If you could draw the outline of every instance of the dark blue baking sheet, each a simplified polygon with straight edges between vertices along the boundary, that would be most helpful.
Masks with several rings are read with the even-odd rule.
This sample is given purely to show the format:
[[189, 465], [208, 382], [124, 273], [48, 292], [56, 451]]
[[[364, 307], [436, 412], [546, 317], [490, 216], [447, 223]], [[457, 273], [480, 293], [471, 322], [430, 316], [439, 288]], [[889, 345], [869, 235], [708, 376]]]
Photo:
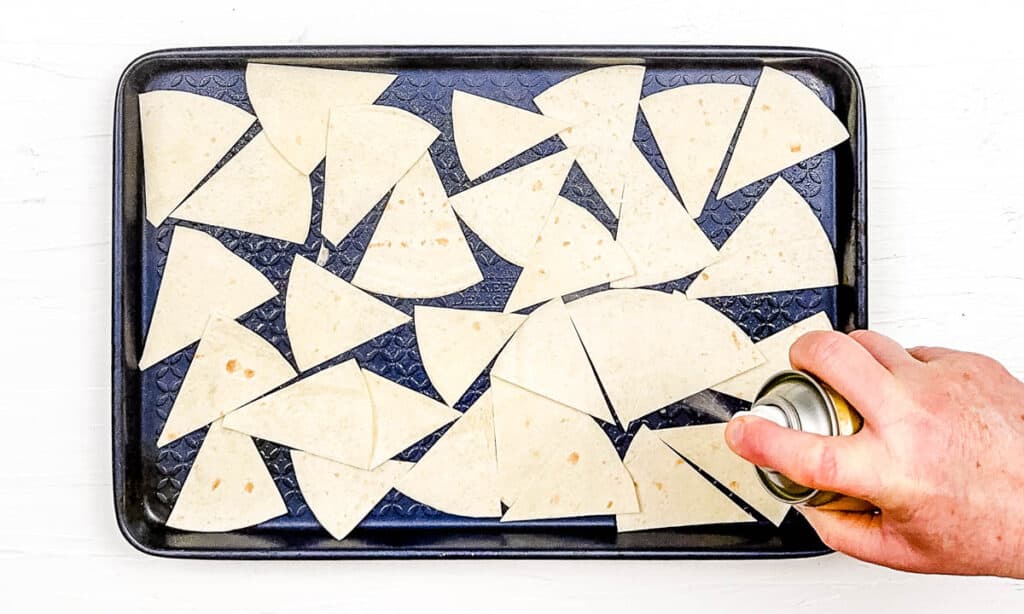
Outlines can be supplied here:
[[[565, 148], [555, 136], [471, 183], [459, 164], [452, 134], [450, 107], [454, 88], [535, 111], [533, 97], [566, 77], [597, 66], [618, 63], [645, 63], [644, 96], [683, 84], [711, 82], [755, 84], [762, 65], [769, 63], [798, 77], [846, 121], [852, 140], [781, 173], [808, 200], [835, 246], [842, 281], [840, 287], [707, 300], [758, 340], [818, 311], [825, 311], [840, 330], [866, 327], [866, 224], [863, 99], [857, 75], [843, 59], [825, 52], [799, 49], [687, 48], [338, 48], [189, 49], [154, 52], [131, 63], [119, 84], [115, 115], [113, 356], [114, 490], [119, 525], [130, 542], [148, 553], [177, 556], [276, 558], [282, 557], [505, 556], [668, 557], [799, 556], [828, 552], [799, 515], [792, 514], [780, 529], [763, 520], [754, 525], [714, 526], [617, 535], [612, 517], [507, 524], [445, 515], [392, 491], [347, 540], [332, 541], [314, 520], [297, 486], [286, 449], [269, 442], [256, 441], [288, 506], [289, 514], [244, 531], [216, 535], [181, 532], [163, 526], [205, 434], [205, 429], [158, 450], [154, 444], [193, 355], [194, 345], [140, 373], [137, 366], [174, 224], [204, 229], [267, 276], [282, 294], [239, 319], [292, 359], [284, 326], [283, 296], [292, 259], [298, 254], [315, 260], [323, 242], [318, 231], [323, 185], [323, 164], [310, 177], [314, 208], [312, 230], [303, 246], [242, 232], [170, 220], [156, 229], [144, 221], [137, 95], [148, 90], [172, 89], [212, 96], [253, 112], [245, 90], [244, 67], [246, 59], [390, 72], [399, 76], [376, 103], [402, 108], [424, 118], [442, 132], [429, 151], [449, 195]], [[422, 368], [411, 322], [319, 367], [356, 357], [360, 365], [414, 390], [440, 400]], [[379, 297], [409, 314], [415, 304], [501, 310], [520, 270], [496, 255], [468, 227], [462, 226], [485, 280], [459, 293], [427, 301]], [[627, 431], [603, 425], [622, 454], [641, 423], [656, 428], [720, 421], [745, 404], [727, 396], [707, 391], [647, 416]], [[710, 200], [698, 222], [714, 244], [720, 247], [775, 177], [751, 185], [721, 201]], [[330, 254], [325, 267], [350, 281], [383, 209], [384, 199]], [[561, 194], [592, 212], [614, 232], [615, 220], [579, 167], [574, 165]], [[639, 113], [634, 140], [663, 179], [675, 190], [645, 119]], [[399, 458], [415, 461], [444, 433], [443, 429], [406, 450]], [[455, 407], [463, 411], [486, 389], [486, 372]], [[685, 290], [693, 276], [653, 287]], [[259, 131], [258, 123], [233, 149], [227, 159]]]

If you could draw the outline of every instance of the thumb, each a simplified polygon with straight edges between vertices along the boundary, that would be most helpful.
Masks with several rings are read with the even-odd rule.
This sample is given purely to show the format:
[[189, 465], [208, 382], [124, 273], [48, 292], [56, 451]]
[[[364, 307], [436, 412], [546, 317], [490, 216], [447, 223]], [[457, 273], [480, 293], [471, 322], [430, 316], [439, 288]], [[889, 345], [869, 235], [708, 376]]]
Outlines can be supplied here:
[[744, 416], [730, 421], [726, 430], [726, 441], [734, 452], [754, 464], [778, 471], [800, 484], [808, 487], [842, 493], [874, 503], [876, 474], [871, 468], [866, 455], [858, 454], [857, 443], [852, 437], [829, 437], [782, 427], [756, 416]]

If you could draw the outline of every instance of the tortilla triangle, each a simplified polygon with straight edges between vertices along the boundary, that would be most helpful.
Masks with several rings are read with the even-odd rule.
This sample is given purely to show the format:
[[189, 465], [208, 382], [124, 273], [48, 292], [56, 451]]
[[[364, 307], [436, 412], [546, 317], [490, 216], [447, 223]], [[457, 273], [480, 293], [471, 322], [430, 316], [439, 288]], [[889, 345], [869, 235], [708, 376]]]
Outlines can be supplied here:
[[[555, 448], [546, 454], [540, 470], [529, 476], [515, 500], [502, 518], [502, 522], [629, 513], [639, 512], [636, 494], [632, 481], [607, 434], [591, 418], [578, 414], [577, 418], [571, 420], [550, 434], [545, 443]], [[561, 441], [556, 445], [552, 444], [557, 436]]]
[[167, 90], [147, 92], [138, 95], [143, 154], [146, 219], [155, 226], [159, 226], [246, 132], [256, 118], [238, 107], [214, 98], [184, 92]]
[[373, 451], [370, 468], [376, 467], [443, 426], [459, 418], [460, 413], [428, 397], [364, 369], [363, 374], [373, 407], [375, 427]]
[[737, 495], [745, 502], [778, 526], [789, 511], [790, 505], [775, 499], [762, 485], [753, 465], [733, 452], [725, 442], [726, 423], [712, 424], [664, 429], [653, 431], [655, 435], [679, 454], [688, 459], [722, 485]]
[[253, 63], [248, 63], [246, 70], [246, 86], [248, 95], [262, 126], [272, 144], [290, 164], [304, 175], [309, 175], [325, 156], [328, 118], [331, 107], [354, 105], [367, 105], [375, 101], [397, 76], [388, 74]]
[[524, 266], [536, 240], [544, 225], [573, 163], [575, 150], [565, 150], [516, 169], [450, 197], [450, 204], [461, 219], [499, 256], [518, 266]]
[[163, 446], [208, 424], [291, 379], [297, 374], [283, 356], [269, 343], [260, 336], [233, 320], [215, 315], [210, 318], [157, 442], [157, 446]]
[[754, 522], [753, 518], [685, 462], [657, 437], [656, 433], [642, 426], [633, 439], [624, 461], [636, 486], [640, 513], [617, 515], [616, 522], [619, 532], [697, 525]]
[[414, 465], [399, 461], [389, 461], [372, 470], [360, 469], [300, 451], [291, 451], [291, 460], [302, 496], [319, 523], [337, 540], [344, 539], [373, 509], [394, 486], [396, 480]]
[[452, 115], [454, 138], [460, 162], [470, 180], [474, 180], [488, 171], [566, 128], [566, 123], [510, 105], [456, 90], [452, 99]]
[[715, 260], [718, 252], [708, 239], [635, 146], [629, 157], [632, 168], [623, 197], [616, 237], [616, 241], [625, 250], [635, 269], [635, 274], [610, 283], [613, 288], [652, 285], [681, 278], [700, 270]]
[[690, 215], [695, 219], [701, 214], [737, 128], [750, 95], [751, 87], [739, 84], [706, 83], [682, 86], [660, 92], [642, 99], [640, 105], [675, 184]]
[[558, 196], [547, 220], [534, 245], [505, 307], [505, 312], [513, 312], [544, 301], [632, 275], [634, 270], [626, 253], [614, 240], [605, 227], [592, 215], [582, 207]]
[[494, 420], [489, 390], [483, 394], [397, 483], [396, 488], [413, 499], [446, 513], [469, 517], [500, 517], [502, 512], [499, 494], [494, 435]]
[[712, 386], [713, 389], [747, 401], [752, 402], [760, 388], [772, 375], [791, 368], [789, 357], [789, 349], [797, 339], [807, 332], [832, 329], [831, 321], [823, 311], [797, 322], [773, 335], [766, 338], [755, 344], [755, 348], [766, 358], [766, 363]]
[[167, 521], [167, 526], [176, 529], [201, 532], [221, 532], [241, 529], [286, 514], [287, 508], [258, 450], [250, 437], [225, 429], [218, 420], [213, 423], [208, 431]]
[[652, 290], [613, 290], [590, 295], [570, 304], [568, 310], [589, 357], [623, 427], [641, 417], [763, 363], [764, 359], [747, 336], [725, 316], [704, 303]]
[[440, 133], [437, 129], [413, 114], [396, 108], [384, 106], [360, 106], [333, 109], [330, 117], [326, 155], [323, 212], [321, 228], [324, 238], [337, 246], [424, 154]]
[[312, 194], [308, 177], [295, 170], [273, 147], [262, 132], [257, 135], [171, 214], [174, 218], [239, 230], [296, 243], [304, 243], [309, 232], [312, 210]]
[[483, 280], [482, 274], [470, 249], [429, 154], [424, 154], [395, 187], [352, 281], [354, 285], [372, 292], [405, 298], [426, 298], [442, 296], [462, 290]]
[[689, 298], [698, 298], [763, 293], [837, 285], [838, 277], [835, 256], [830, 242], [821, 224], [805, 200], [782, 178], [778, 178], [765, 193], [719, 251], [717, 260], [702, 271], [685, 292]]
[[752, 97], [730, 161], [717, 195], [720, 199], [745, 186], [829, 149], [850, 137], [847, 129], [835, 114], [822, 101], [817, 94], [791, 75], [766, 66], [762, 71]]
[[491, 375], [610, 423], [614, 422], [584, 349], [569, 317], [569, 313], [561, 299], [555, 299], [533, 311], [498, 356], [491, 370]]
[[525, 319], [523, 315], [471, 310], [441, 308], [417, 305], [414, 311], [414, 324], [418, 348], [426, 372], [433, 386], [448, 404], [454, 406]]
[[290, 274], [285, 304], [285, 320], [291, 346], [298, 368], [303, 371], [345, 352], [411, 320], [409, 316], [357, 288], [301, 256], [295, 256]]
[[353, 359], [325, 369], [289, 385], [228, 414], [223, 421], [226, 428], [361, 468], [368, 467], [373, 442], [373, 413], [369, 395], [358, 366]]
[[229, 250], [215, 238], [203, 232], [179, 226], [174, 228], [161, 282], [139, 365], [139, 369], [145, 369], [199, 339], [211, 315], [215, 312], [234, 319], [277, 295], [277, 290], [259, 271]]
[[622, 161], [633, 144], [633, 137], [645, 68], [641, 66], [610, 66], [587, 71], [569, 78], [549, 88], [533, 100], [546, 116], [563, 121], [570, 126], [558, 134], [567, 146], [580, 148], [577, 158], [578, 163], [601, 197], [614, 214], [618, 216], [626, 177], [622, 171]]

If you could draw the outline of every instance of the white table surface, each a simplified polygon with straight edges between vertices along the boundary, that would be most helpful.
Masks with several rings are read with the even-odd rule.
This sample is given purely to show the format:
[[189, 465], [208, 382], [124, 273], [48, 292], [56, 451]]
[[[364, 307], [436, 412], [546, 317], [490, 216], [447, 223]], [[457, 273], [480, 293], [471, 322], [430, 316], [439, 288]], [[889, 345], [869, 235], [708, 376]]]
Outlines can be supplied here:
[[870, 162], [870, 281], [872, 326], [909, 344], [942, 344], [990, 353], [1024, 376], [1024, 206], [1020, 205], [1024, 133], [1024, 48], [1018, 20], [981, 2], [961, 4], [956, 12], [910, 9], [895, 1], [829, 8], [826, 2], [764, 2], [741, 7], [722, 2], [533, 1], [449, 3], [443, 12], [439, 2], [330, 2], [298, 12], [299, 2], [274, 3], [277, 10], [255, 10], [252, 2], [135, 2], [118, 9], [87, 1], [67, 8], [31, 1], [5, 3], [0, 18], [0, 303], [6, 349], [0, 356], [0, 401], [4, 467], [0, 480], [0, 602], [2, 611], [300, 611], [414, 611], [703, 612], [811, 606], [824, 611], [1022, 611], [1024, 583], [988, 578], [929, 577], [894, 572], [835, 555], [810, 560], [714, 562], [211, 562], [156, 559], [135, 552], [114, 528], [110, 479], [109, 356], [111, 129], [114, 88], [123, 66], [144, 51], [171, 46], [240, 44], [539, 43], [684, 43], [783, 44], [829, 48], [856, 64], [866, 85]]

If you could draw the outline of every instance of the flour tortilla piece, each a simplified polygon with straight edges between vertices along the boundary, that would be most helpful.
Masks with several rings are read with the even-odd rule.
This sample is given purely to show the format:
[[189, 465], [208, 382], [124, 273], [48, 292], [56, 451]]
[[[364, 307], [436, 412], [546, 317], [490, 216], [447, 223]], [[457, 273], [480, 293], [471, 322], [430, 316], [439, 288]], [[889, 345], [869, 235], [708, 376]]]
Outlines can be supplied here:
[[745, 186], [829, 149], [849, 138], [849, 134], [845, 126], [814, 92], [792, 76], [770, 67], [764, 67], [755, 89], [729, 164], [718, 191], [718, 199], [722, 198]]
[[174, 218], [239, 230], [300, 244], [304, 243], [309, 233], [312, 210], [312, 193], [308, 177], [297, 171], [272, 147], [265, 134], [260, 132], [170, 215]]
[[360, 468], [369, 468], [373, 439], [373, 412], [369, 394], [358, 366], [353, 359], [320, 371], [226, 415], [224, 427]]
[[493, 406], [499, 491], [501, 499], [506, 505], [512, 505], [521, 491], [531, 483], [543, 468], [549, 455], [566, 456], [572, 452], [571, 447], [575, 442], [568, 435], [583, 421], [593, 421], [589, 417], [574, 409], [493, 376], [491, 376], [489, 392]]
[[554, 299], [532, 312], [498, 356], [491, 370], [491, 375], [564, 404], [609, 423], [615, 423], [592, 368], [562, 299]]
[[616, 241], [626, 252], [635, 269], [634, 275], [610, 282], [613, 288], [653, 285], [685, 277], [707, 266], [717, 258], [717, 251], [712, 244], [650, 165], [639, 150], [634, 147], [629, 157], [631, 169], [622, 201]]
[[202, 334], [211, 315], [216, 312], [228, 318], [236, 318], [276, 296], [278, 292], [260, 272], [229, 250], [215, 238], [203, 232], [179, 226], [173, 232], [161, 282], [139, 365], [139, 369], [145, 369], [198, 340]]
[[611, 211], [618, 216], [626, 178], [622, 170], [622, 162], [633, 144], [633, 137], [644, 74], [644, 66], [610, 66], [587, 71], [564, 80], [537, 96], [534, 101], [545, 115], [571, 125], [558, 135], [567, 146], [580, 148], [577, 158], [577, 162]]
[[624, 461], [636, 486], [640, 509], [639, 513], [618, 515], [615, 521], [620, 532], [699, 525], [754, 522], [754, 518], [726, 496], [675, 453], [650, 430], [643, 425], [633, 439]]
[[527, 317], [522, 315], [472, 310], [442, 308], [417, 305], [414, 310], [414, 324], [418, 348], [424, 368], [432, 384], [447, 404], [454, 406]]
[[413, 499], [440, 511], [459, 516], [484, 518], [502, 516], [499, 492], [494, 433], [494, 419], [489, 390], [482, 395], [396, 484], [396, 489]]
[[717, 260], [702, 271], [686, 291], [688, 298], [698, 298], [763, 293], [831, 286], [839, 283], [835, 255], [823, 227], [806, 202], [784, 179], [778, 177], [719, 251]]
[[625, 251], [613, 239], [605, 227], [593, 216], [580, 206], [558, 196], [546, 222], [539, 235], [504, 309], [507, 313], [517, 311], [544, 301], [632, 275], [634, 269]]
[[304, 499], [319, 523], [337, 540], [342, 540], [363, 520], [394, 486], [395, 482], [414, 465], [399, 461], [389, 461], [372, 470], [360, 469], [300, 451], [291, 451], [291, 458], [299, 488]]
[[812, 331], [832, 330], [831, 322], [824, 311], [802, 320], [755, 344], [755, 348], [766, 358], [766, 363], [712, 386], [712, 389], [752, 403], [758, 390], [771, 376], [781, 371], [790, 369], [789, 352], [791, 346], [802, 335]]
[[707, 83], [682, 86], [656, 93], [641, 100], [640, 105], [684, 204], [693, 218], [700, 216], [723, 163], [727, 150], [738, 127], [752, 88], [738, 84]]
[[309, 175], [325, 156], [328, 118], [331, 108], [349, 105], [370, 105], [395, 80], [396, 75], [280, 65], [249, 63], [246, 69], [246, 86], [248, 95], [258, 118], [271, 143], [292, 166], [305, 175]]
[[778, 527], [789, 511], [791, 506], [778, 500], [768, 493], [756, 474], [754, 465], [732, 452], [725, 440], [726, 423], [711, 424], [663, 429], [652, 432], [662, 441], [731, 491]]
[[405, 298], [432, 298], [458, 292], [483, 280], [483, 276], [469, 247], [429, 154], [424, 154], [394, 189], [351, 283], [372, 292]]
[[[541, 470], [530, 477], [500, 522], [632, 513], [640, 511], [632, 481], [607, 434], [593, 420], [581, 415], [576, 421], [569, 424], [564, 431], [551, 434], [565, 437], [562, 447], [568, 442], [568, 454], [562, 450], [548, 454]], [[554, 437], [546, 439], [550, 446]]]
[[518, 266], [524, 266], [555, 202], [574, 160], [575, 150], [565, 150], [514, 170], [452, 196], [448, 201], [460, 218], [499, 256]]
[[210, 318], [157, 442], [157, 446], [163, 446], [206, 425], [295, 377], [296, 373], [286, 359], [269, 343], [260, 336], [235, 321], [215, 314]]
[[168, 519], [167, 526], [176, 529], [200, 532], [221, 532], [241, 529], [286, 514], [287, 508], [258, 450], [250, 437], [223, 428], [220, 420], [212, 424], [194, 461]]
[[285, 322], [295, 360], [302, 372], [412, 320], [409, 316], [376, 299], [301, 256], [295, 256], [290, 274], [285, 305]]
[[238, 107], [214, 98], [178, 91], [153, 91], [138, 95], [143, 153], [146, 220], [158, 227], [246, 132], [256, 118]]
[[375, 430], [373, 450], [370, 468], [376, 467], [443, 426], [459, 418], [460, 413], [428, 397], [369, 371], [362, 370], [373, 407]]
[[454, 137], [459, 159], [470, 180], [474, 180], [490, 170], [568, 127], [567, 123], [496, 101], [456, 90], [452, 99], [452, 117]]
[[338, 245], [420, 159], [440, 133], [436, 128], [411, 113], [391, 107], [381, 106], [335, 108], [330, 117], [326, 157], [322, 231], [323, 237], [334, 245]]
[[765, 362], [749, 338], [725, 316], [704, 303], [652, 290], [612, 290], [591, 295], [569, 304], [568, 310], [589, 357], [623, 427], [641, 417]]

